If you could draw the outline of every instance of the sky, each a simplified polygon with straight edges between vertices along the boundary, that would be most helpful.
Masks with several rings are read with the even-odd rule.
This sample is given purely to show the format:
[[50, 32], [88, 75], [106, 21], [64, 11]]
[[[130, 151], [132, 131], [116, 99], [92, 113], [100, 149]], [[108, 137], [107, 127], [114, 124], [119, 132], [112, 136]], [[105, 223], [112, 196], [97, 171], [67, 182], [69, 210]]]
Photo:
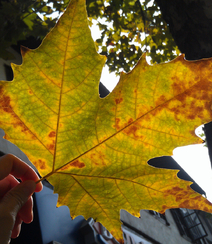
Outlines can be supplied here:
[[[212, 202], [212, 173], [210, 161], [208, 154], [208, 148], [202, 144], [192, 145], [181, 147], [174, 149], [173, 153], [173, 157], [177, 162], [206, 193], [207, 199]], [[106, 65], [103, 69], [100, 81], [106, 86], [109, 91], [112, 91], [115, 87], [119, 80], [119, 76], [116, 76], [115, 73], [109, 73], [109, 69]], [[101, 35], [97, 26], [93, 25], [91, 29], [91, 33], [94, 40], [95, 40]], [[196, 134], [201, 134], [201, 124], [200, 127], [196, 129]]]
[[212, 188], [211, 190], [212, 182], [212, 174], [210, 160], [208, 154], [208, 148], [202, 145], [192, 145], [188, 146], [175, 148], [173, 152], [173, 157], [181, 166], [196, 182], [206, 193], [207, 199], [212, 202]]

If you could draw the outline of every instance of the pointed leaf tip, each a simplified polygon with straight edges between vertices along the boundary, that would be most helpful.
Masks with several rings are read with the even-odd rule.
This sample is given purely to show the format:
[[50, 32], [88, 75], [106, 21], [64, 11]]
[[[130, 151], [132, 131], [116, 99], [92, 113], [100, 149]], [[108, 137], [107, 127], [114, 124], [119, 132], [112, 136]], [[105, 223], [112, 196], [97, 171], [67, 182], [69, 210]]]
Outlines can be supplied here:
[[22, 57], [24, 57], [26, 53], [30, 51], [30, 49], [24, 46], [21, 46], [21, 53]]

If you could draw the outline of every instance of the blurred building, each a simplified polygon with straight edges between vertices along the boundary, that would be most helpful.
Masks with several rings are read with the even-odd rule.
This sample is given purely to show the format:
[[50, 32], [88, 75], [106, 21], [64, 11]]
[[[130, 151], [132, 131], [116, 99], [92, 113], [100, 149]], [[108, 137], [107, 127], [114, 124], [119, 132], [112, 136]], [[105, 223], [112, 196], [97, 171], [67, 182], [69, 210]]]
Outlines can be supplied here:
[[[197, 244], [212, 244], [212, 214], [200, 211], [185, 209], [172, 209], [166, 211], [164, 215], [158, 213], [154, 211], [144, 210], [140, 210], [140, 218], [136, 218], [124, 210], [121, 210], [120, 218], [123, 224], [122, 226], [124, 241], [125, 244], [188, 244], [192, 243]], [[195, 182], [177, 163], [172, 157], [165, 156], [152, 159], [148, 162], [151, 166], [162, 168], [167, 168], [172, 169], [179, 170], [178, 177], [184, 180], [193, 182], [191, 188], [197, 192], [202, 195], [206, 195], [205, 193]]]
[[140, 212], [140, 218], [136, 218], [123, 209], [121, 212], [121, 220], [123, 223], [122, 227], [124, 240], [124, 244], [192, 244], [190, 243], [199, 244], [212, 244], [212, 216], [211, 214], [200, 211], [185, 209], [173, 209], [171, 210], [167, 210], [164, 215], [158, 213], [154, 211], [142, 210]]

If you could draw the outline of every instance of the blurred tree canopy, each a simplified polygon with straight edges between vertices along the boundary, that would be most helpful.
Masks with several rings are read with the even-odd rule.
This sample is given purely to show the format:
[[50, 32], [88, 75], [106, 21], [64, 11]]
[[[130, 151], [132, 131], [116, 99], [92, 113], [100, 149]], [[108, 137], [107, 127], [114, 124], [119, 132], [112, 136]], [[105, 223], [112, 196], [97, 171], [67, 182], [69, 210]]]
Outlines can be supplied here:
[[[114, 72], [118, 74], [123, 70], [127, 72], [136, 64], [143, 52], [148, 52], [147, 55], [151, 57], [151, 63], [157, 63], [164, 62], [174, 58], [180, 53], [170, 33], [167, 25], [163, 19], [155, 1], [151, 0], [87, 0], [86, 3], [90, 26], [92, 26], [93, 21], [97, 23], [101, 33], [100, 39], [95, 40], [98, 52], [108, 57], [106, 63], [109, 67], [110, 72]], [[10, 59], [11, 55], [6, 49], [12, 45], [15, 45], [31, 38], [39, 44], [44, 37], [56, 23], [57, 19], [52, 17], [53, 12], [59, 14], [64, 11], [68, 4], [69, 0], [58, 1], [56, 0], [12, 0], [8, 1], [0, 0], [0, 11], [1, 17], [0, 22], [1, 26], [0, 33], [1, 37], [0, 44], [0, 56], [5, 59]], [[29, 45], [30, 48], [35, 47]]]
[[55, 24], [58, 18], [53, 19], [51, 15], [54, 12], [59, 14], [64, 11], [68, 4], [69, 0], [65, 0], [61, 1], [53, 0], [0, 0], [0, 27], [0, 57], [4, 59], [12, 59], [13, 55], [9, 52], [8, 53], [8, 48], [13, 45], [18, 45], [20, 41], [21, 44], [29, 42], [33, 42], [32, 44], [28, 44], [30, 48], [37, 47], [45, 36]]
[[167, 25], [163, 19], [158, 6], [155, 1], [151, 0], [87, 0], [87, 9], [90, 20], [95, 19], [101, 32], [101, 38], [97, 39], [96, 42], [98, 49], [100, 53], [107, 56], [107, 64], [111, 72], [114, 71], [118, 74], [122, 69], [127, 72], [136, 64], [143, 52], [148, 52], [148, 54], [151, 58], [151, 63], [159, 63], [171, 60], [177, 56], [180, 52], [177, 47], [171, 35]]

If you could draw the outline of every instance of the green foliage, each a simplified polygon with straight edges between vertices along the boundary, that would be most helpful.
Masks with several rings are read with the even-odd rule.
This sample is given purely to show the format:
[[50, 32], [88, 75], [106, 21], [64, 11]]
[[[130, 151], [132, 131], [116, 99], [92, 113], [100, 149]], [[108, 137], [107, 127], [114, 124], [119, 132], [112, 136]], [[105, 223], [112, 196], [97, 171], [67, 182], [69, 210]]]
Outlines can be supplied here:
[[[38, 39], [42, 40], [45, 36], [55, 24], [57, 19], [53, 19], [49, 15], [57, 11], [59, 13], [63, 12], [67, 5], [69, 0], [60, 1], [52, 0], [45, 1], [43, 0], [37, 1], [33, 0], [33, 1], [24, 0], [20, 1], [13, 0], [9, 1], [0, 1], [0, 27], [0, 37], [1, 35], [0, 44], [0, 57], [6, 59], [12, 59], [13, 57], [11, 53], [7, 49], [12, 45], [16, 45], [20, 41], [25, 40], [30, 37], [33, 37], [35, 40]], [[41, 17], [38, 16], [43, 16], [43, 21]]]
[[[109, 67], [110, 72], [114, 72], [118, 75], [122, 70], [129, 72], [133, 66], [137, 63], [143, 52], [148, 52], [152, 63], [161, 63], [175, 58], [180, 53], [177, 48], [166, 24], [163, 19], [156, 3], [150, 4], [151, 0], [146, 0], [142, 2], [138, 0], [87, 0], [87, 10], [91, 25], [93, 20], [97, 20], [101, 33], [101, 37], [95, 41], [99, 53], [107, 56], [107, 61], [106, 63]], [[69, 0], [61, 1], [52, 0], [30, 1], [26, 0], [20, 1], [11, 0], [13, 1], [2, 1], [0, 7], [0, 12], [1, 16], [0, 23], [1, 27], [0, 32], [1, 37], [0, 44], [0, 54], [3, 59], [11, 59], [12, 57], [7, 48], [21, 40], [24, 40], [30, 37], [37, 39], [42, 40], [52, 27], [56, 24], [57, 18], [52, 19], [51, 14], [57, 12], [60, 14], [67, 6]], [[42, 14], [43, 19], [40, 18]]]
[[[155, 2], [151, 4], [152, 0], [146, 0], [142, 2], [138, 0], [125, 1], [121, 0], [87, 0], [87, 7], [88, 15], [91, 19], [95, 19], [98, 23], [99, 28], [101, 32], [101, 37], [95, 41], [100, 54], [107, 56], [107, 64], [109, 67], [110, 72], [115, 72], [118, 74], [122, 70], [129, 72], [133, 66], [137, 63], [143, 52], [148, 52], [148, 54], [151, 58], [151, 63], [159, 63], [174, 59], [180, 53], [170, 33], [167, 25], [164, 21], [159, 10], [159, 8]], [[107, 24], [112, 22], [112, 27]]]

